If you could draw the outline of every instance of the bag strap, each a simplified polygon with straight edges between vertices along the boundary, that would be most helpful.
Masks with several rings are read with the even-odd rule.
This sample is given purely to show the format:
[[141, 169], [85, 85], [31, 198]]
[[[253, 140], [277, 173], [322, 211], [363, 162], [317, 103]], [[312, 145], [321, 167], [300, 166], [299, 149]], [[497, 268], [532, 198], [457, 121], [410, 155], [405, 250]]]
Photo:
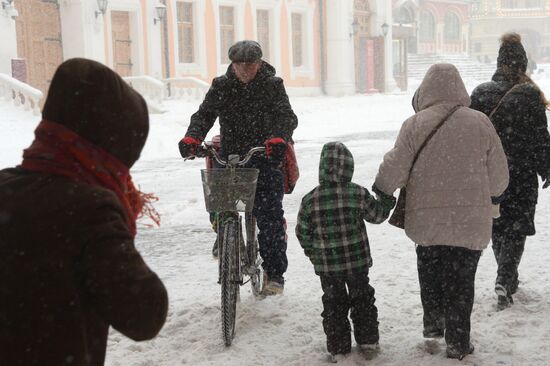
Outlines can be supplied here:
[[493, 115], [498, 109], [501, 105], [506, 96], [511, 92], [517, 87], [522, 84], [516, 84], [505, 93], [499, 100], [497, 104], [492, 110], [488, 116], [490, 120], [491, 119]]
[[409, 176], [412, 171], [417, 160], [420, 154], [429, 141], [435, 134], [440, 128], [450, 117], [453, 114], [462, 106], [458, 105], [452, 108], [448, 113], [439, 123], [430, 133], [424, 141], [423, 143], [418, 150], [413, 160], [411, 167], [409, 171]]

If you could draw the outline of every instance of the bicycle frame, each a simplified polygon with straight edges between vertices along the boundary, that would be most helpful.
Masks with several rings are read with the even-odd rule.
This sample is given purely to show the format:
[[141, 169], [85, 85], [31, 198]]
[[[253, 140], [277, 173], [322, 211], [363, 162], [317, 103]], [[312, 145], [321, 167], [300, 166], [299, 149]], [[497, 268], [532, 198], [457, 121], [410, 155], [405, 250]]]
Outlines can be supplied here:
[[[265, 147], [255, 147], [249, 150], [249, 151], [242, 160], [239, 155], [232, 154], [228, 156], [227, 160], [222, 159], [214, 147], [212, 143], [206, 143], [198, 149], [196, 156], [201, 157], [211, 156], [221, 166], [233, 171], [238, 168], [246, 165], [255, 154], [265, 151]], [[246, 244], [245, 249], [254, 244], [256, 240], [256, 222], [254, 216], [250, 213], [245, 213]], [[238, 234], [241, 242], [243, 240], [242, 225], [242, 218], [237, 211], [226, 211], [224, 212], [219, 212], [218, 223], [218, 235], [220, 235], [220, 223], [222, 223], [229, 218], [232, 218], [238, 220], [239, 233]], [[238, 269], [238, 281], [239, 285], [243, 285], [243, 276], [241, 264], [239, 260]], [[250, 263], [250, 259], [247, 252], [246, 255], [246, 261], [243, 262], [249, 267], [254, 266], [256, 263]], [[240, 244], [237, 250], [238, 250], [238, 257], [242, 258], [242, 249]], [[219, 275], [221, 273], [221, 261], [220, 263]], [[224, 249], [220, 247], [220, 252]]]
[[[230, 171], [229, 181], [226, 174], [204, 171], [203, 176], [203, 185], [205, 189], [208, 209], [224, 207], [224, 211], [218, 213], [217, 227], [219, 251], [218, 276], [218, 282], [221, 286], [222, 296], [222, 333], [226, 347], [231, 344], [234, 334], [236, 311], [236, 303], [239, 287], [245, 284], [244, 275], [249, 276], [252, 287], [252, 291], [255, 296], [260, 295], [261, 268], [256, 237], [256, 222], [251, 210], [249, 197], [253, 197], [253, 191], [246, 191], [246, 185], [250, 183], [244, 177], [248, 176], [257, 179], [257, 172], [247, 168], [248, 172], [241, 171], [241, 177], [237, 173], [239, 168], [245, 166], [250, 160], [254, 154], [265, 151], [264, 147], [253, 147], [242, 160], [239, 155], [229, 155], [227, 160], [223, 160], [211, 144], [206, 144], [198, 148], [195, 156], [200, 157], [210, 156], [221, 166]], [[228, 200], [223, 196], [216, 196], [211, 189], [213, 187], [219, 190], [220, 185], [227, 184], [234, 189], [240, 187], [243, 191], [229, 189]], [[242, 226], [242, 216], [238, 211], [245, 211], [245, 219], [246, 241], [244, 240]], [[241, 199], [246, 202], [246, 207], [238, 207]], [[236, 200], [233, 192], [241, 192]], [[225, 202], [217, 205], [211, 202]], [[230, 206], [234, 209], [227, 210]], [[245, 185], [240, 185], [243, 181]], [[248, 192], [248, 195], [242, 192]]]

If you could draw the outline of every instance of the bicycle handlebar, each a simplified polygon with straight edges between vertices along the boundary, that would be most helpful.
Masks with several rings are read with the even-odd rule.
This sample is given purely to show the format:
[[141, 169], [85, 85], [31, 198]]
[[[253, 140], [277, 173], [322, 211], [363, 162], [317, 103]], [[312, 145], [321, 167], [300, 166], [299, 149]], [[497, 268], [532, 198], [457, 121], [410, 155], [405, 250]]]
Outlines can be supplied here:
[[196, 153], [191, 157], [202, 157], [204, 158], [209, 156], [214, 158], [219, 165], [225, 166], [229, 165], [240, 166], [247, 164], [254, 154], [265, 151], [267, 149], [264, 147], [255, 147], [250, 149], [243, 159], [242, 159], [237, 155], [239, 158], [239, 160], [229, 162], [221, 158], [218, 153], [214, 148], [212, 144], [206, 143], [197, 147]]

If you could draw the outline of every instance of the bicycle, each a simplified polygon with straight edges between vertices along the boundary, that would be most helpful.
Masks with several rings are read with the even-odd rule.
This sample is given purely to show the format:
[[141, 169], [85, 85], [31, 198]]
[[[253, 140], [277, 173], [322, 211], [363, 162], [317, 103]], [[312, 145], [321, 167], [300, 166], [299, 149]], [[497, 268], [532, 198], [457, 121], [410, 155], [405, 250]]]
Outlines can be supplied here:
[[[195, 154], [196, 157], [211, 157], [223, 168], [201, 169], [201, 177], [203, 186], [206, 210], [210, 213], [214, 212], [218, 214], [217, 227], [219, 254], [218, 282], [221, 286], [221, 308], [222, 334], [225, 346], [230, 346], [234, 337], [236, 313], [236, 305], [239, 294], [240, 286], [250, 282], [254, 296], [260, 296], [262, 274], [261, 265], [262, 261], [259, 255], [259, 247], [256, 235], [256, 220], [252, 213], [259, 170], [252, 168], [243, 168], [256, 153], [265, 151], [264, 147], [253, 147], [241, 160], [239, 155], [229, 155], [227, 161], [223, 160], [211, 144], [205, 142], [203, 146], [199, 146]], [[246, 241], [242, 231], [242, 217], [239, 213], [244, 211], [246, 236]], [[244, 283], [244, 276], [248, 276], [249, 280]]]

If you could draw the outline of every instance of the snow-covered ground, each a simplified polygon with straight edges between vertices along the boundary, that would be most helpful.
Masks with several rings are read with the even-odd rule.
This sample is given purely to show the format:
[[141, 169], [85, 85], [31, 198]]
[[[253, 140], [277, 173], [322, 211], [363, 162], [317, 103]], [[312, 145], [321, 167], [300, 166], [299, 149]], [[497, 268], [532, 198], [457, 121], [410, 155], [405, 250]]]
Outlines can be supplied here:
[[[333, 140], [345, 142], [354, 155], [356, 164], [354, 181], [367, 187], [371, 186], [383, 155], [392, 145], [402, 121], [413, 113], [410, 104], [411, 93], [397, 95], [297, 98], [291, 101], [300, 121], [294, 137], [302, 175], [294, 193], [285, 197], [284, 205], [289, 228], [288, 254], [289, 262], [284, 296], [255, 301], [247, 286], [241, 289], [235, 340], [230, 348], [224, 348], [220, 333], [220, 291], [217, 282], [217, 265], [209, 253], [214, 239], [204, 207], [199, 171], [204, 161], [183, 161], [178, 154], [177, 143], [185, 131], [191, 114], [196, 110], [198, 103], [168, 102], [168, 113], [151, 116], [151, 132], [141, 159], [133, 169], [134, 180], [147, 192], [154, 192], [161, 198], [156, 206], [162, 217], [161, 228], [150, 228], [146, 222], [140, 223], [137, 245], [148, 263], [162, 278], [169, 291], [170, 309], [167, 322], [157, 338], [149, 342], [135, 343], [114, 331], [110, 333], [106, 365], [113, 366], [236, 365], [318, 365], [326, 363], [326, 349], [320, 314], [322, 309], [320, 284], [294, 235], [297, 211], [302, 196], [317, 184], [319, 154], [324, 143]], [[472, 318], [472, 338], [477, 350], [461, 362], [445, 359], [445, 341], [427, 341], [422, 338], [422, 316], [413, 243], [399, 230], [387, 224], [367, 225], [374, 262], [371, 272], [372, 283], [376, 290], [381, 336], [381, 352], [374, 360], [366, 362], [355, 350], [342, 364], [396, 365], [548, 365], [550, 357], [550, 227], [550, 190], [541, 192], [537, 214], [537, 235], [528, 239], [521, 267], [521, 284], [512, 308], [499, 312], [495, 309], [496, 297], [493, 290], [496, 267], [491, 249], [486, 250], [480, 261], [476, 282], [476, 296]], [[20, 162], [21, 150], [29, 144], [38, 118], [0, 101], [0, 126], [3, 132], [0, 136], [0, 169]], [[537, 75], [537, 80], [550, 97], [550, 75]]]

